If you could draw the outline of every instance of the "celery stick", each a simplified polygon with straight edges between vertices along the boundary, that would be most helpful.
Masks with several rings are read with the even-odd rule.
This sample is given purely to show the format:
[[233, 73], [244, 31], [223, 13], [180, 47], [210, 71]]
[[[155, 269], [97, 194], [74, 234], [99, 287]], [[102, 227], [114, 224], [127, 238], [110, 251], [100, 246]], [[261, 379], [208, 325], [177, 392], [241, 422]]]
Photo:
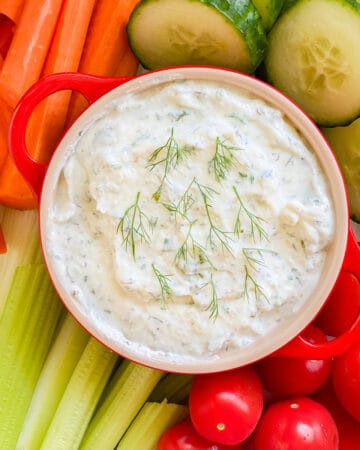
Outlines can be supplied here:
[[129, 361], [123, 361], [110, 384], [111, 388], [106, 391], [106, 394], [90, 423], [80, 447], [83, 450], [113, 450], [147, 399], [152, 390], [162, 376], [163, 372], [142, 366]]
[[116, 449], [117, 450], [156, 450], [158, 441], [164, 432], [172, 426], [188, 417], [188, 409], [183, 405], [174, 404], [164, 401], [160, 403], [152, 402], [146, 402], [124, 435]]
[[[63, 395], [40, 448], [43, 450], [73, 450], [78, 449], [79, 445], [101, 395], [118, 359], [117, 355], [108, 349], [93, 338], [90, 338], [75, 369]], [[101, 445], [98, 449], [102, 449]]]
[[161, 402], [165, 399], [169, 402], [179, 404], [186, 404], [188, 400], [188, 396], [190, 392], [193, 376], [185, 374], [175, 374], [171, 373], [166, 375], [157, 385], [151, 394], [148, 400], [151, 402]]
[[15, 446], [40, 373], [51, 344], [57, 324], [64, 309], [52, 286], [45, 268], [43, 264], [17, 267], [0, 320], [0, 443], [2, 450], [13, 450]]
[[19, 439], [16, 446], [16, 450], [37, 450], [39, 449], [68, 383], [84, 349], [89, 339], [88, 333], [74, 320], [70, 314], [66, 314], [65, 318], [47, 357], [30, 404]]
[[7, 208], [3, 208], [1, 223], [7, 245], [7, 253], [0, 255], [0, 272], [1, 276], [0, 291], [0, 314], [3, 307], [16, 267], [21, 265], [42, 262], [41, 252], [39, 243], [38, 222], [38, 211], [34, 210], [28, 211], [20, 211]]

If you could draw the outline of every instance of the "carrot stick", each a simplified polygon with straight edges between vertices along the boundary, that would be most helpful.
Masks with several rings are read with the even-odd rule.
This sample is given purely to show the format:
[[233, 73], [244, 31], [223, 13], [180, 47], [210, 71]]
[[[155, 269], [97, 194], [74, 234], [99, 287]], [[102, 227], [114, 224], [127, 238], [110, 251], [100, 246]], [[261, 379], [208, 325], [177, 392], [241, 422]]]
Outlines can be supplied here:
[[113, 0], [99, 0], [93, 16], [80, 65], [79, 70], [84, 73], [91, 73], [97, 75], [112, 75], [116, 69], [118, 61], [120, 60], [128, 45], [126, 34], [126, 26], [130, 13], [139, 0], [126, 0], [113, 2]]
[[132, 76], [136, 75], [139, 66], [139, 62], [131, 50], [129, 46], [123, 55], [123, 56], [119, 62], [118, 66], [114, 75], [117, 76]]
[[[76, 71], [78, 68], [89, 24], [95, 4], [95, 0], [64, 0], [62, 11], [57, 25], [54, 37], [42, 74], [44, 76], [57, 72]], [[71, 94], [69, 91], [61, 91], [49, 97], [37, 107], [33, 114], [28, 127], [28, 137], [27, 139], [29, 151], [36, 160], [48, 161], [60, 137], [64, 130], [67, 112]]]
[[12, 41], [8, 52], [0, 73], [0, 96], [12, 107], [14, 107], [25, 90], [39, 78], [53, 35], [62, 4], [62, 0], [26, 0]]
[[3, 14], [9, 18], [14, 22], [17, 23], [18, 21], [23, 8], [24, 2], [26, 0], [0, 0], [0, 14]]
[[4, 59], [6, 55], [12, 40], [14, 32], [15, 26], [15, 24], [11, 19], [4, 15], [0, 14], [0, 55]]
[[[128, 47], [128, 43], [126, 33], [126, 25], [132, 10], [140, 0], [124, 0], [120, 1], [108, 0], [98, 0], [90, 26], [79, 68], [79, 72], [97, 75], [111, 76], [115, 74], [120, 60]], [[77, 117], [80, 112], [86, 108], [87, 104], [86, 100], [80, 95], [74, 92], [68, 114], [68, 123], [73, 121]]]
[[24, 181], [22, 176], [16, 167], [8, 151], [8, 130], [12, 114], [12, 110], [4, 101], [0, 99], [0, 205], [6, 206], [11, 208], [20, 209], [33, 209], [38, 205], [30, 189]]
[[37, 206], [37, 201], [15, 165], [10, 155], [8, 155], [0, 175], [0, 204], [11, 208], [23, 210], [30, 209], [35, 209]]

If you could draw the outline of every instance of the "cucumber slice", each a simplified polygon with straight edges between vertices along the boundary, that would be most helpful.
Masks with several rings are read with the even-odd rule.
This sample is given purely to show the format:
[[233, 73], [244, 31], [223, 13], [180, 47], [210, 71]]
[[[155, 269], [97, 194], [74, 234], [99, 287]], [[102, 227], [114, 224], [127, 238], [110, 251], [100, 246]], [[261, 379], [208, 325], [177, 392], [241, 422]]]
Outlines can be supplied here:
[[268, 81], [296, 102], [314, 121], [323, 126], [336, 126], [348, 124], [360, 115], [360, 62], [359, 53], [360, 31], [360, 4], [355, 1], [339, 0], [299, 0], [284, 13], [277, 21], [269, 34], [269, 46], [265, 61]]
[[263, 26], [266, 32], [271, 29], [279, 15], [283, 7], [284, 0], [252, 0], [261, 17]]
[[130, 47], [144, 67], [148, 69], [155, 69], [179, 65], [208, 65], [225, 67], [245, 72], [252, 73], [263, 59], [267, 45], [267, 40], [258, 11], [250, 0], [142, 0], [134, 10], [129, 20], [127, 31]]
[[333, 150], [343, 174], [348, 194], [350, 206], [350, 214], [352, 219], [360, 224], [360, 119], [357, 119], [351, 124], [345, 127], [325, 128], [321, 128], [330, 145]]

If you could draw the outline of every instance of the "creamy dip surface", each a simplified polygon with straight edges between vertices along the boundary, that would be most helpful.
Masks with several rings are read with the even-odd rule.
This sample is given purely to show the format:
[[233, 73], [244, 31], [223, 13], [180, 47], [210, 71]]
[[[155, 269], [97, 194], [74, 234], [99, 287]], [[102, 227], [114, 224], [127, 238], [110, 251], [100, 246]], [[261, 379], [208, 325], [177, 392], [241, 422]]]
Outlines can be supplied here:
[[46, 247], [61, 282], [74, 299], [79, 309], [93, 321], [100, 334], [138, 351], [178, 360], [205, 359], [249, 345], [294, 315], [305, 302], [318, 283], [329, 246], [334, 235], [334, 214], [326, 180], [318, 162], [296, 130], [278, 110], [240, 89], [211, 82], [186, 80], [169, 82], [135, 93], [129, 93], [110, 103], [81, 134], [70, 150], [56, 185], [49, 214]]

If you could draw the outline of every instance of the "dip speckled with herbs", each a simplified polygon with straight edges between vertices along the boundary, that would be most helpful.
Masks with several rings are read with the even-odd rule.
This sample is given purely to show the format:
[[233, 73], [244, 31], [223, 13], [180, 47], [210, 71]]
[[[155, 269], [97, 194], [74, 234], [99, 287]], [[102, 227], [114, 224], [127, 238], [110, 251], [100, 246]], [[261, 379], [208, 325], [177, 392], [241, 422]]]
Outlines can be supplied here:
[[62, 282], [85, 314], [90, 316], [102, 334], [153, 354], [158, 352], [179, 360], [210, 356], [245, 346], [273, 330], [277, 324], [295, 314], [311, 294], [319, 280], [329, 244], [334, 234], [333, 208], [324, 175], [315, 157], [299, 135], [278, 110], [237, 88], [204, 81], [173, 81], [137, 93], [124, 95], [118, 100], [111, 102], [78, 139], [63, 168], [57, 184], [47, 232], [47, 247]]

